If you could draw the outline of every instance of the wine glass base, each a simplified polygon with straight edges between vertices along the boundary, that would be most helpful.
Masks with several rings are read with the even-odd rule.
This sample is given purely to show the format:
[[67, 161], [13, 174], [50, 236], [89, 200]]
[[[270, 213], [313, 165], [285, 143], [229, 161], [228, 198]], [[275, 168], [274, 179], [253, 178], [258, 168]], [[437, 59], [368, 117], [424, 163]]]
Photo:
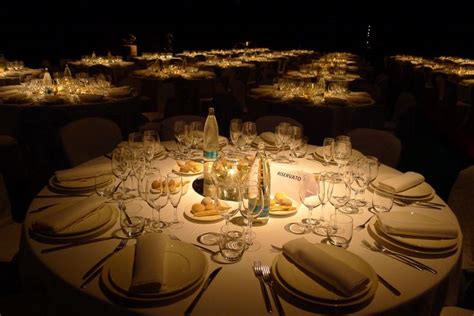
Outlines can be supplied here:
[[308, 224], [315, 225], [319, 224], [319, 221], [311, 218], [309, 221], [308, 218], [304, 218], [306, 219], [302, 219], [301, 223], [302, 221], [302, 223], [307, 225]]
[[323, 236], [327, 236], [327, 226], [320, 226], [322, 225], [314, 227], [313, 232], [318, 235]]
[[174, 222], [169, 222], [169, 227], [171, 228], [175, 228], [175, 229], [179, 228], [183, 228], [184, 226], [184, 222], [180, 221], [172, 221]]

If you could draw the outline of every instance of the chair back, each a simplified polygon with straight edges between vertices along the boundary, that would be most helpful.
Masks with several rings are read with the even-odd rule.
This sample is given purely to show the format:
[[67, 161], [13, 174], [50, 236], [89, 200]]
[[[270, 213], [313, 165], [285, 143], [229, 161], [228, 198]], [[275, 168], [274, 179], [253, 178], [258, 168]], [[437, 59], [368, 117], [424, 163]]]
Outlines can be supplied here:
[[448, 200], [448, 204], [456, 216], [461, 228], [463, 235], [463, 244], [462, 269], [468, 269], [474, 272], [474, 218], [473, 214], [474, 196], [474, 165], [460, 171], [451, 189]]
[[364, 128], [356, 128], [347, 133], [351, 140], [352, 148], [359, 150], [365, 155], [376, 156], [380, 162], [394, 168], [396, 168], [400, 159], [401, 149], [401, 143], [398, 137], [387, 131]]
[[97, 117], [87, 117], [71, 122], [67, 124], [60, 129], [60, 139], [67, 159], [71, 167], [75, 166], [91, 159], [112, 151], [122, 139], [121, 131], [116, 123], [108, 119]]
[[165, 141], [174, 140], [174, 123], [177, 121], [182, 120], [188, 123], [195, 121], [201, 121], [204, 125], [205, 119], [205, 118], [201, 116], [191, 115], [179, 115], [177, 116], [172, 116], [164, 119], [161, 123], [161, 127], [160, 140]]
[[303, 126], [301, 123], [294, 119], [290, 117], [282, 116], [263, 116], [255, 120], [257, 131], [258, 135], [259, 134], [266, 131], [274, 132], [277, 125], [283, 122], [286, 122], [296, 126], [300, 127], [303, 132]]

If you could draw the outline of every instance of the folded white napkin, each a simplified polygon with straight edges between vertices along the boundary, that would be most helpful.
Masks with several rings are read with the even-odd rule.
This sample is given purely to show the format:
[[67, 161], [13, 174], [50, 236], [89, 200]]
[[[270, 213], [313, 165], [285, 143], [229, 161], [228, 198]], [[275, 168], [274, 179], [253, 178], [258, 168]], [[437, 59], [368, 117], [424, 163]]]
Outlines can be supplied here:
[[33, 230], [40, 232], [53, 233], [57, 233], [70, 226], [83, 218], [100, 207], [106, 202], [105, 198], [94, 195], [82, 200], [59, 205], [48, 210], [44, 215], [33, 222], [32, 226]]
[[88, 166], [77, 166], [71, 169], [59, 170], [55, 172], [56, 179], [60, 182], [75, 180], [83, 179], [92, 178], [98, 175], [107, 174], [112, 174], [111, 163], [109, 162], [105, 163], [96, 164]]
[[268, 144], [273, 145], [275, 145], [275, 140], [276, 142], [275, 135], [273, 132], [264, 132], [259, 135], [262, 140]]
[[379, 182], [380, 187], [383, 189], [392, 189], [396, 192], [400, 192], [416, 186], [424, 182], [425, 181], [424, 177], [420, 174], [415, 172], [410, 171], [405, 173]]
[[283, 245], [283, 253], [291, 259], [294, 264], [301, 268], [303, 272], [312, 274], [335, 288], [344, 294], [349, 296], [360, 290], [362, 286], [369, 282], [369, 277], [352, 268], [349, 263], [343, 262], [326, 251], [323, 247], [309, 242], [305, 238], [300, 238], [288, 242]]
[[138, 237], [135, 250], [135, 255], [131, 287], [129, 288], [130, 293], [157, 293], [166, 285], [165, 280], [165, 256], [169, 240], [167, 236], [161, 233], [148, 233]]
[[381, 213], [377, 214], [380, 227], [385, 233], [389, 234], [421, 237], [444, 238], [457, 238], [458, 232], [456, 226], [449, 222], [445, 221], [440, 221], [431, 217], [419, 213], [411, 212], [388, 212], [386, 213]]

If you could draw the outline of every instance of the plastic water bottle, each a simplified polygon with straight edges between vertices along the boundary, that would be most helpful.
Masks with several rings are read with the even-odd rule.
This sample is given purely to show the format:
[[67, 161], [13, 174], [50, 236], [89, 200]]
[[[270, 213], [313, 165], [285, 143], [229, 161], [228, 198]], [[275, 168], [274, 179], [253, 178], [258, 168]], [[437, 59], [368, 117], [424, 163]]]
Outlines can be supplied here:
[[219, 151], [218, 142], [219, 133], [218, 124], [216, 118], [214, 114], [214, 108], [210, 106], [206, 122], [205, 120], [204, 131], [203, 156], [205, 160], [209, 160], [213, 161], [217, 159], [218, 155], [218, 149]]

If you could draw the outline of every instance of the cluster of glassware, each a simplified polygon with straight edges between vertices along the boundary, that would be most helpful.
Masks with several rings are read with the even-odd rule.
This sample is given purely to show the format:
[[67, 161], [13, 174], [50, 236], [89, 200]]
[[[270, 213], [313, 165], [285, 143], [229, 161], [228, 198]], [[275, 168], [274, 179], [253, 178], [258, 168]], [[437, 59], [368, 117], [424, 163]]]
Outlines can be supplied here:
[[8, 72], [17, 71], [21, 71], [25, 69], [24, 62], [22, 61], [7, 61], [3, 62], [0, 62], [0, 75], [5, 76], [6, 76], [10, 73]]
[[188, 159], [195, 155], [199, 155], [201, 153], [196, 149], [202, 149], [203, 145], [204, 129], [204, 125], [202, 121], [195, 121], [188, 123], [182, 120], [179, 120], [174, 123], [174, 134], [178, 147], [178, 151], [174, 153], [174, 159]]
[[93, 52], [92, 55], [85, 55], [81, 57], [81, 62], [85, 64], [90, 66], [93, 65], [102, 65], [109, 66], [115, 64], [122, 63], [124, 59], [120, 56], [115, 56], [113, 55], [109, 52], [107, 56], [96, 56], [95, 52]]
[[275, 87], [277, 90], [277, 95], [283, 99], [288, 100], [296, 98], [301, 98], [306, 99], [314, 103], [320, 103], [324, 101], [324, 96], [326, 89], [326, 84], [325, 79], [321, 78], [316, 82], [308, 81], [299, 79], [297, 80], [289, 78], [277, 78], [275, 81]]
[[159, 60], [166, 61], [171, 59], [172, 57], [173, 59], [173, 54], [168, 52], [143, 52], [142, 54], [142, 58], [148, 60]]

